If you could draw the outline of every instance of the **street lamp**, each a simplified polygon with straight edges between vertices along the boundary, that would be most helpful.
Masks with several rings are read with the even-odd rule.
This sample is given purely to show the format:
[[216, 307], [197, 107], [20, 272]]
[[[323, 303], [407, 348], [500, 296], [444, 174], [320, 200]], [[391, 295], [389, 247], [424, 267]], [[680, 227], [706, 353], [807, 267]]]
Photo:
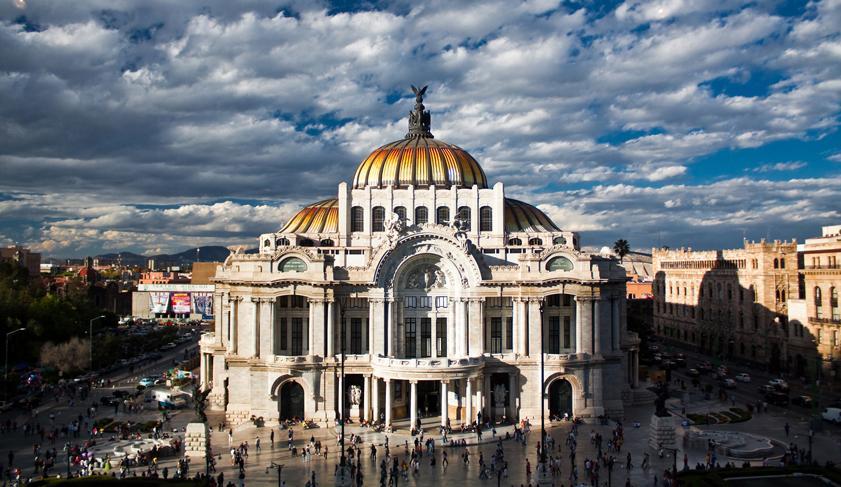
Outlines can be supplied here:
[[278, 473], [277, 485], [280, 487], [282, 484], [281, 476], [284, 465], [282, 464], [276, 464], [275, 462], [271, 462], [271, 464], [267, 467], [266, 468], [266, 474], [268, 474], [270, 469], [276, 469]]
[[544, 358], [545, 354], [544, 341], [544, 302], [540, 299], [539, 304], [540, 332], [540, 386], [541, 390], [540, 399], [541, 422], [540, 456], [537, 471], [537, 485], [553, 485], [546, 466], [546, 442], [545, 419], [545, 401], [546, 397], [545, 384], [545, 369]]
[[90, 320], [89, 325], [89, 337], [90, 341], [89, 348], [89, 361], [91, 372], [93, 372], [93, 332], [92, 334], [93, 327], [93, 323], [97, 320], [105, 318], [104, 314], [94, 318]]
[[339, 296], [340, 314], [340, 349], [341, 353], [340, 370], [340, 380], [339, 401], [340, 409], [339, 413], [340, 423], [340, 445], [341, 449], [340, 464], [339, 468], [336, 473], [336, 486], [349, 486], [351, 482], [349, 471], [346, 465], [345, 448], [345, 418], [344, 414], [345, 404], [345, 357], [346, 353], [345, 336], [345, 309], [349, 301], [348, 295]]
[[7, 400], [8, 386], [8, 370], [9, 348], [9, 340], [10, 336], [16, 333], [21, 332], [26, 330], [26, 328], [22, 327], [6, 333], [5, 346], [5, 353], [4, 376], [4, 404]]

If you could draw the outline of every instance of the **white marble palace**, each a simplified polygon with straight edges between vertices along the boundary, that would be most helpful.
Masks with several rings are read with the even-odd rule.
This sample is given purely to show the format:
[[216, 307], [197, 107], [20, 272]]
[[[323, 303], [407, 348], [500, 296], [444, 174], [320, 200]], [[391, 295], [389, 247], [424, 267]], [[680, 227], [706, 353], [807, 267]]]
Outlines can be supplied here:
[[[408, 135], [375, 150], [357, 167], [352, 184], [339, 183], [337, 197], [306, 206], [277, 232], [261, 235], [258, 254], [233, 253], [216, 271], [215, 331], [201, 337], [201, 384], [209, 391], [210, 409], [223, 410], [234, 425], [260, 415], [267, 421], [297, 417], [328, 424], [342, 415], [355, 420], [384, 421], [390, 427], [407, 427], [421, 417], [440, 416], [441, 423], [455, 426], [478, 418], [539, 420], [541, 404], [548, 416], [621, 417], [637, 375], [637, 338], [626, 330], [625, 273], [615, 259], [581, 252], [577, 233], [562, 230], [535, 206], [506, 197], [502, 181], [490, 187], [481, 166], [467, 151], [432, 137], [429, 114], [422, 103], [425, 89], [416, 91], [416, 105], [410, 114]], [[541, 385], [540, 350], [544, 352], [545, 380]], [[341, 373], [341, 355], [345, 355], [344, 380]]]

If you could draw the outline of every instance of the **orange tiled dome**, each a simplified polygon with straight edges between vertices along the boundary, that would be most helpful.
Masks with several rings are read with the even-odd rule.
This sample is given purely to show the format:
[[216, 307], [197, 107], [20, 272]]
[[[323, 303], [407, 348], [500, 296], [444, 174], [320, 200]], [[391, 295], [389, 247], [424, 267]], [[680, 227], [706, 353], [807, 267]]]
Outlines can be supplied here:
[[300, 210], [280, 231], [282, 233], [334, 233], [338, 231], [338, 199], [332, 198], [311, 204]]

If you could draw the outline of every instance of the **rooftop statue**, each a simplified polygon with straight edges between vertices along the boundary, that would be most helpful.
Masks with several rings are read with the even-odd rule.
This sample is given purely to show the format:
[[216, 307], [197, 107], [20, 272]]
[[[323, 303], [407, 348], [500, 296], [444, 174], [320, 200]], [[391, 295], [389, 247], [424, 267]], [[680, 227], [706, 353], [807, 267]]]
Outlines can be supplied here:
[[413, 85], [411, 85], [412, 90], [415, 95], [416, 101], [414, 108], [409, 115], [409, 131], [405, 138], [423, 137], [424, 138], [433, 138], [430, 129], [431, 117], [429, 111], [425, 110], [423, 103], [423, 97], [428, 88], [428, 84], [419, 89]]

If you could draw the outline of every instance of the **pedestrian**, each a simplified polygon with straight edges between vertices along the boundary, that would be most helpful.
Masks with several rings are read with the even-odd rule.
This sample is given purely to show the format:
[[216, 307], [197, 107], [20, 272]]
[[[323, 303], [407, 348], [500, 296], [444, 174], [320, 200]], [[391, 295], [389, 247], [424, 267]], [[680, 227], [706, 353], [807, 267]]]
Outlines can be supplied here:
[[261, 451], [261, 445], [260, 438], [261, 437], [257, 436], [255, 442], [255, 448], [257, 453], [260, 453]]
[[787, 439], [789, 436], [790, 430], [790, 426], [788, 422], [786, 422], [784, 426], [785, 434]]
[[273, 428], [270, 432], [270, 446], [273, 450], [274, 444], [274, 432]]

